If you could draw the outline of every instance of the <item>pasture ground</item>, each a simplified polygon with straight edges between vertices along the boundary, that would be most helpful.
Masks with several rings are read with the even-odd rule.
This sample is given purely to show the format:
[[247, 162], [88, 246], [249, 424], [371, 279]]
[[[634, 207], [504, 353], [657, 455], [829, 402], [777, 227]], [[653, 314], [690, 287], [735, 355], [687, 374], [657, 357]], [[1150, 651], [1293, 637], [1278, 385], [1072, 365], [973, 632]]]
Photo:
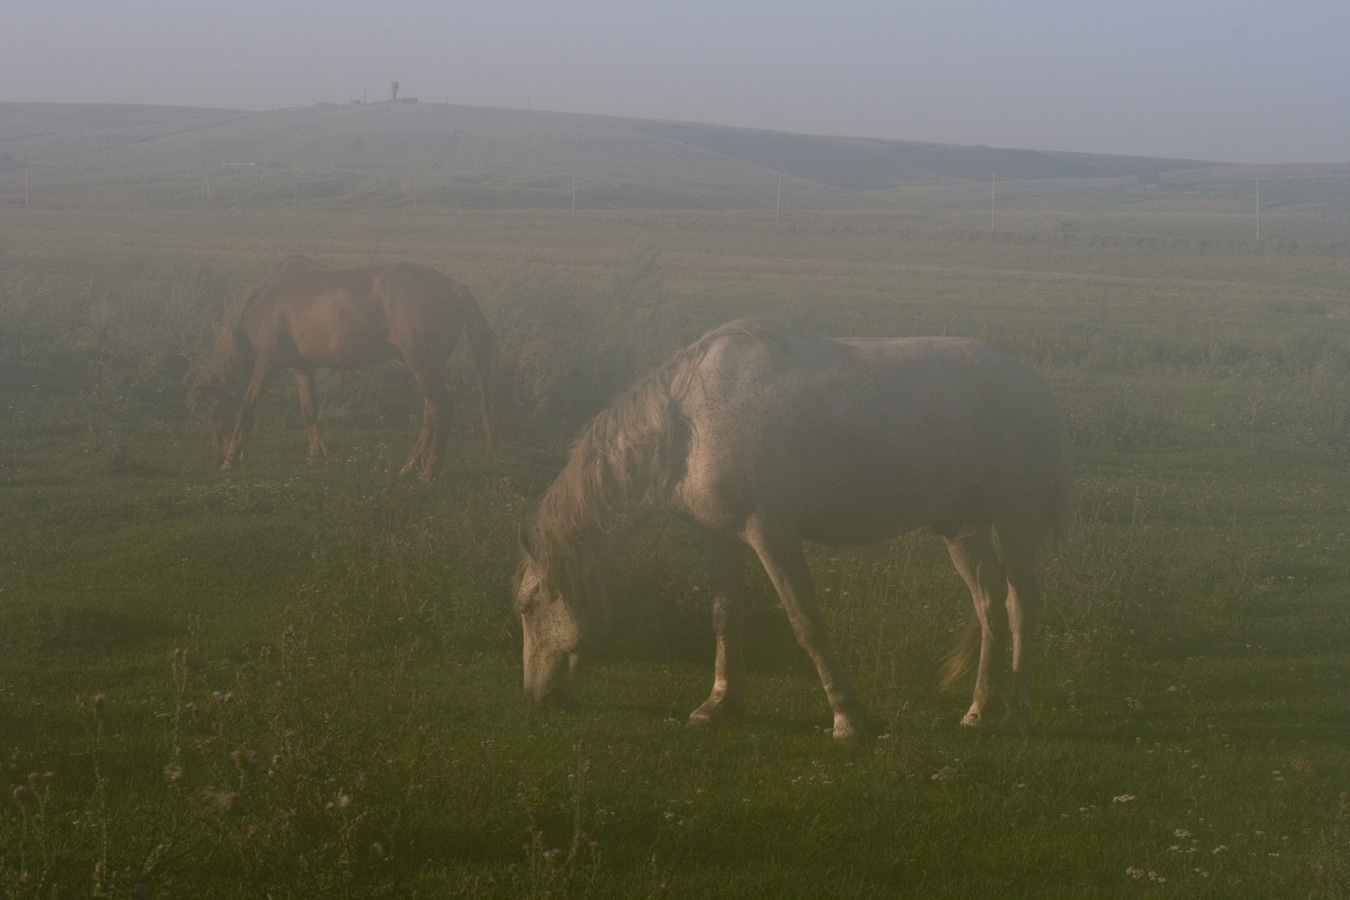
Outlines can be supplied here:
[[[0, 210], [0, 815], [0, 897], [1046, 897], [1325, 898], [1350, 896], [1350, 500], [1350, 256], [1336, 240], [1248, 242], [1029, 228], [993, 233], [841, 212], [784, 216], [734, 213], [487, 211]], [[1029, 738], [960, 730], [969, 690], [937, 691], [939, 662], [969, 615], [969, 600], [936, 538], [922, 533], [871, 548], [811, 550], [833, 635], [880, 726], [881, 739], [855, 753], [831, 746], [825, 698], [760, 573], [751, 572], [751, 709], [741, 726], [696, 732], [682, 723], [711, 686], [711, 638], [693, 535], [664, 519], [639, 532], [614, 573], [616, 632], [571, 711], [536, 711], [520, 695], [518, 626], [507, 612], [517, 525], [560, 467], [574, 430], [626, 382], [710, 326], [754, 314], [828, 334], [973, 334], [1007, 347], [1042, 372], [1064, 405], [1079, 495], [1076, 530], [1047, 566], [1035, 727]], [[495, 455], [485, 453], [467, 401], [442, 480], [430, 486], [396, 479], [420, 409], [409, 378], [397, 366], [320, 378], [328, 463], [306, 468], [293, 386], [276, 382], [242, 468], [213, 471], [203, 422], [182, 408], [187, 386], [244, 288], [291, 251], [337, 265], [404, 259], [430, 263], [471, 284], [500, 333], [509, 386]]]

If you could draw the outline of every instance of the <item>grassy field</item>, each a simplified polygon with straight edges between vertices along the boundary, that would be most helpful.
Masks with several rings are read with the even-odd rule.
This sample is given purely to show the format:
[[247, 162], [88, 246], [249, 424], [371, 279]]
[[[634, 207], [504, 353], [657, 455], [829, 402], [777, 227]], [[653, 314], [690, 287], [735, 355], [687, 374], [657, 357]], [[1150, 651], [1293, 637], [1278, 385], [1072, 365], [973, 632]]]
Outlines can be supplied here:
[[[1210, 236], [1208, 217], [1147, 236], [1107, 225], [1118, 212], [1076, 193], [1072, 228], [1051, 208], [995, 231], [948, 221], [915, 200], [909, 215], [876, 214], [874, 199], [774, 218], [773, 211], [201, 208], [0, 208], [0, 806], [0, 897], [1046, 897], [1325, 898], [1350, 896], [1350, 562], [1350, 257], [1336, 212], [1290, 220], [1300, 240]], [[811, 554], [834, 638], [885, 734], [862, 751], [835, 748], [823, 692], [761, 573], [751, 571], [750, 714], [735, 728], [693, 732], [682, 724], [710, 687], [712, 644], [696, 538], [677, 521], [657, 520], [638, 532], [613, 574], [616, 632], [571, 710], [537, 711], [520, 694], [519, 627], [507, 611], [518, 524], [560, 468], [575, 429], [637, 375], [711, 326], [741, 315], [762, 315], [825, 334], [970, 334], [1009, 348], [1045, 376], [1065, 409], [1079, 494], [1075, 530], [1044, 572], [1047, 591], [1035, 724], [1028, 738], [960, 730], [968, 689], [937, 690], [939, 662], [970, 614], [967, 594], [933, 535]], [[400, 367], [320, 377], [328, 463], [308, 468], [293, 386], [273, 386], [244, 466], [227, 474], [212, 469], [205, 425], [182, 405], [223, 318], [253, 282], [290, 251], [338, 265], [400, 259], [428, 262], [471, 284], [500, 334], [509, 393], [495, 453], [484, 450], [467, 394], [444, 477], [428, 486], [394, 476], [415, 435], [420, 402]]]

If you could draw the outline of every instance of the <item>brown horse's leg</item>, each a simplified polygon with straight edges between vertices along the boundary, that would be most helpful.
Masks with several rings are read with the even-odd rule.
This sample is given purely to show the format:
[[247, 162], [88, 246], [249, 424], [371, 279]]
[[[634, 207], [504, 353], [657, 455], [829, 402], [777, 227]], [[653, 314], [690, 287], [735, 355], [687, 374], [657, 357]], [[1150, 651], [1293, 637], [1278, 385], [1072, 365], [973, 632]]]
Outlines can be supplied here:
[[448, 436], [444, 416], [448, 403], [448, 393], [442, 381], [429, 366], [417, 365], [412, 361], [407, 361], [424, 396], [423, 426], [418, 440], [399, 475], [406, 475], [416, 467], [418, 460], [422, 459], [420, 478], [424, 481], [431, 481], [441, 469], [441, 460]]
[[1004, 658], [1008, 625], [1004, 603], [1006, 584], [1003, 568], [993, 547], [990, 530], [987, 526], [958, 537], [946, 539], [949, 555], [970, 590], [981, 629], [980, 653], [972, 705], [961, 721], [964, 726], [989, 725], [989, 715], [1003, 702]]
[[429, 401], [424, 401], [424, 408], [421, 431], [404, 466], [400, 470], [400, 476], [405, 476], [413, 470], [422, 456], [427, 445], [433, 416]]
[[308, 458], [311, 463], [318, 462], [326, 457], [326, 450], [321, 441], [317, 426], [317, 417], [318, 401], [313, 371], [294, 369], [292, 371], [297, 385], [303, 422], [307, 430], [309, 446]]
[[743, 590], [745, 545], [733, 537], [709, 533], [705, 538], [713, 601], [713, 623], [716, 640], [715, 681], [710, 697], [689, 716], [689, 724], [697, 726], [716, 725], [738, 717], [744, 712], [746, 680], [743, 641], [745, 613]]
[[234, 463], [242, 459], [243, 446], [253, 425], [256, 404], [266, 383], [271, 370], [271, 360], [260, 355], [256, 361], [247, 387], [241, 399], [234, 429], [228, 440], [221, 469], [230, 469]]
[[806, 650], [816, 667], [834, 715], [833, 738], [843, 744], [859, 744], [872, 737], [865, 724], [865, 714], [856, 692], [829, 640], [823, 617], [814, 597], [814, 588], [800, 539], [765, 521], [761, 515], [754, 515], [747, 525], [746, 540], [759, 556], [778, 594], [800, 645]]

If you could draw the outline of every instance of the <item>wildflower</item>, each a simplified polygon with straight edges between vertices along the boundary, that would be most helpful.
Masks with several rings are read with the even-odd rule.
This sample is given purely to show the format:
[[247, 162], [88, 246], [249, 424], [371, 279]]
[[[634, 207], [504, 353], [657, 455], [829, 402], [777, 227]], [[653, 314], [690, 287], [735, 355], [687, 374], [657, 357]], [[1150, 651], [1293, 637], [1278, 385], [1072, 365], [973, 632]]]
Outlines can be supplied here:
[[107, 698], [107, 694], [104, 692], [98, 692], [92, 696], [91, 701], [96, 710], [101, 710]]
[[27, 788], [22, 783], [13, 787], [13, 795], [16, 800], [22, 798], [27, 791]]
[[217, 704], [220, 705], [226, 704], [232, 700], [232, 692], [223, 693], [219, 692], [213, 692], [212, 697], [213, 701]]
[[235, 804], [238, 799], [238, 793], [233, 791], [221, 792], [216, 792], [209, 789], [202, 792], [201, 796], [202, 802], [213, 804], [223, 813], [228, 813]]
[[1123, 794], [1113, 798], [1113, 803], [1126, 803], [1136, 799], [1136, 795]]

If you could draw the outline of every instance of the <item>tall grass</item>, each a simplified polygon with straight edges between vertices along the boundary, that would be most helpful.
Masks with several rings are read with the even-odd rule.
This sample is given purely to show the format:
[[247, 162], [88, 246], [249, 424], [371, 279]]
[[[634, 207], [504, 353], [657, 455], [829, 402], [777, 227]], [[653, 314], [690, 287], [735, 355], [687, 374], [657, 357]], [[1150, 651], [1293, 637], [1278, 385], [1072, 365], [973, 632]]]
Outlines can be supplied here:
[[[1020, 896], [1335, 897], [1346, 893], [1344, 650], [1347, 335], [1343, 257], [1304, 246], [1281, 256], [1045, 233], [958, 238], [932, 222], [900, 228], [843, 215], [781, 226], [705, 213], [619, 213], [594, 219], [482, 212], [444, 219], [342, 213], [320, 219], [137, 212], [139, 250], [116, 218], [8, 216], [0, 299], [0, 897], [399, 896]], [[635, 377], [708, 327], [739, 315], [766, 315], [836, 334], [966, 333], [1003, 345], [1043, 373], [1064, 406], [1079, 491], [1076, 527], [1045, 563], [1035, 730], [1028, 739], [959, 731], [964, 689], [938, 690], [938, 665], [970, 615], [969, 598], [937, 538], [921, 533], [869, 548], [809, 549], [832, 634], [885, 736], [856, 754], [832, 748], [824, 696], [762, 572], [748, 564], [750, 703], [744, 724], [707, 733], [682, 726], [711, 684], [711, 636], [698, 536], [677, 520], [657, 519], [635, 533], [611, 575], [617, 622], [572, 710], [531, 710], [519, 695], [519, 629], [508, 608], [517, 526], [560, 467], [575, 429]], [[336, 264], [417, 257], [471, 283], [499, 333], [508, 385], [506, 438], [490, 457], [470, 427], [453, 439], [444, 478], [429, 487], [392, 476], [415, 432], [416, 392], [399, 367], [324, 377], [327, 465], [308, 468], [290, 390], [280, 381], [243, 467], [213, 472], [203, 424], [182, 410], [183, 395], [223, 319], [284, 244]]]

